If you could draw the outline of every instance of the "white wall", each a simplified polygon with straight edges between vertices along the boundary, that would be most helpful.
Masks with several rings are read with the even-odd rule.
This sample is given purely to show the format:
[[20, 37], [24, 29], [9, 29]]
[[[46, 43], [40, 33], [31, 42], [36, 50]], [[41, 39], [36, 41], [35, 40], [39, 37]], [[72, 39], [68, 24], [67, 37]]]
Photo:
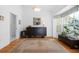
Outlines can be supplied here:
[[39, 12], [35, 12], [33, 11], [31, 6], [26, 6], [25, 8], [24, 6], [23, 13], [23, 17], [22, 26], [21, 26], [23, 31], [23, 29], [24, 29], [29, 25], [34, 26], [33, 23], [33, 17], [40, 17], [41, 19], [41, 23], [43, 23], [39, 26], [43, 26], [47, 27], [47, 36], [52, 36], [52, 22], [51, 24], [52, 20], [51, 15], [48, 11], [44, 11], [42, 10]]
[[17, 17], [17, 31], [16, 29], [17, 34], [15, 35], [19, 36], [19, 32], [18, 32], [20, 29], [20, 25], [18, 24], [18, 20], [22, 20], [22, 10], [21, 6], [15, 5], [3, 5], [5, 6], [0, 6], [0, 8], [1, 8], [7, 12], [15, 14]]
[[10, 13], [12, 13], [16, 15], [17, 17], [17, 25], [16, 36], [17, 34], [16, 38], [20, 37], [19, 36], [20, 29], [20, 25], [18, 24], [18, 20], [22, 20], [22, 10], [21, 6], [11, 5], [3, 5], [5, 6], [1, 5], [0, 6], [0, 15], [3, 15], [4, 16], [4, 20], [2, 21], [0, 21], [0, 48], [2, 48], [8, 44], [10, 43]]
[[9, 30], [10, 32], [9, 27], [9, 23], [10, 25], [9, 20], [9, 16], [8, 18], [9, 14], [8, 13], [0, 9], [0, 15], [3, 15], [4, 16], [4, 20], [1, 20], [0, 23], [0, 48], [1, 48], [8, 44], [9, 42], [10, 36], [9, 32], [10, 34]]

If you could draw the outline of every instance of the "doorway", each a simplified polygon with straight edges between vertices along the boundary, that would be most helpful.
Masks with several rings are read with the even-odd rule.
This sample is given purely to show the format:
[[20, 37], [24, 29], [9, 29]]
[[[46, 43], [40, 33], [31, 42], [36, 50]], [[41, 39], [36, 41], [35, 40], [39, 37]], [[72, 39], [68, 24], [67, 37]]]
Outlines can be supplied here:
[[10, 40], [13, 41], [16, 37], [16, 15], [12, 13], [10, 13]]

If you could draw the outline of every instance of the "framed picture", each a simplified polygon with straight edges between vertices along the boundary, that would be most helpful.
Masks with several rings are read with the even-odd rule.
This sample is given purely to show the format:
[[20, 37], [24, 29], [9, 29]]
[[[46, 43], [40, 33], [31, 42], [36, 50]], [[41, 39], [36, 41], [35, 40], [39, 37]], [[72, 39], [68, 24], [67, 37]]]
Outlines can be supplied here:
[[18, 23], [21, 24], [21, 20], [20, 19]]
[[40, 25], [41, 23], [41, 18], [35, 17], [33, 17], [33, 25]]
[[4, 16], [0, 15], [0, 20], [4, 20]]

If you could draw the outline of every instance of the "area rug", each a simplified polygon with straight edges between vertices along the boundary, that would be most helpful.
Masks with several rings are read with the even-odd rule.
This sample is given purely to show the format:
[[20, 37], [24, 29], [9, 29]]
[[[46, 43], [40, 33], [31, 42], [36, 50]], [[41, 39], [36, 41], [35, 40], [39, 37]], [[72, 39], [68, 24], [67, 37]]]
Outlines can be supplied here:
[[20, 43], [14, 48], [9, 52], [14, 53], [68, 53], [68, 51], [66, 50], [59, 44], [55, 41], [51, 39], [45, 39], [47, 40], [43, 39], [44, 40], [40, 39], [34, 39], [36, 40], [32, 39], [26, 39], [21, 43]]

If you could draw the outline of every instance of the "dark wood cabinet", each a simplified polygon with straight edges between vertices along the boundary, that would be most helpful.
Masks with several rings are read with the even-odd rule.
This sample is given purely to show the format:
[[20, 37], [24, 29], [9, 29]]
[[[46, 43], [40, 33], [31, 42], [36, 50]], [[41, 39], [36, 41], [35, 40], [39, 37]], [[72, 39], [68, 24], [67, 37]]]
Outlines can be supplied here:
[[25, 31], [24, 36], [22, 32], [24, 31], [22, 31], [20, 36], [22, 37], [26, 37], [26, 36], [30, 38], [33, 37], [39, 37], [37, 36], [41, 37], [45, 37], [47, 34], [46, 35], [47, 31], [46, 27], [32, 27], [30, 28], [29, 28]]
[[36, 35], [35, 36], [37, 35], [40, 36], [46, 36], [46, 27], [33, 27], [32, 30], [32, 35]]

